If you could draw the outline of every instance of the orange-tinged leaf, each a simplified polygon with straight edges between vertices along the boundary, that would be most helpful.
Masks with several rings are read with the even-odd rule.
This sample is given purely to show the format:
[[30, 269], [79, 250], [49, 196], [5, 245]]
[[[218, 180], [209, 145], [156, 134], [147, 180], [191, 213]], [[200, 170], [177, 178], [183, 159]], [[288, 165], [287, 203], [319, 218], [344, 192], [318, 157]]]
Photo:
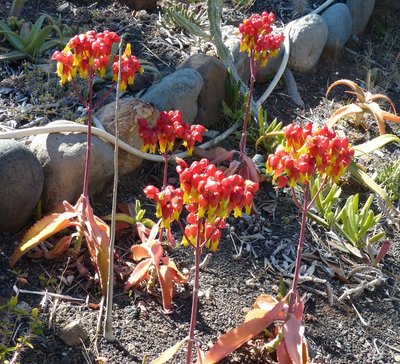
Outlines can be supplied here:
[[135, 286], [140, 282], [145, 279], [148, 275], [148, 271], [151, 264], [152, 263], [150, 259], [146, 259], [146, 260], [141, 261], [136, 267], [129, 278], [124, 286], [125, 291], [129, 289], [133, 286]]
[[68, 227], [72, 226], [77, 224], [72, 219], [77, 216], [77, 212], [66, 212], [61, 214], [57, 213], [45, 216], [29, 229], [16, 249], [10, 259], [10, 265], [14, 266], [17, 261], [26, 253], [31, 249], [39, 245], [42, 241]]
[[158, 357], [158, 358], [151, 362], [151, 364], [162, 364], [166, 363], [171, 359], [180, 351], [184, 344], [188, 341], [189, 337], [185, 338], [163, 352], [161, 356]]
[[296, 318], [294, 314], [289, 314], [288, 319], [284, 322], [283, 327], [284, 339], [286, 344], [286, 348], [289, 355], [291, 359], [294, 364], [302, 364], [302, 339], [304, 335], [304, 326], [302, 325], [300, 320]]
[[327, 90], [326, 95], [327, 97], [333, 87], [340, 85], [345, 85], [349, 87], [353, 90], [353, 92], [357, 97], [358, 101], [364, 102], [365, 100], [365, 91], [359, 86], [354, 82], [346, 79], [342, 79], [332, 83]]
[[333, 113], [329, 119], [327, 124], [329, 128], [331, 128], [342, 118], [348, 115], [360, 113], [364, 112], [362, 108], [355, 104], [349, 104], [337, 110]]
[[374, 102], [374, 101], [379, 99], [383, 99], [389, 103], [391, 107], [394, 112], [395, 113], [396, 113], [396, 109], [394, 104], [391, 99], [387, 96], [383, 94], [373, 94], [375, 95], [371, 95], [366, 101], [367, 102]]
[[243, 323], [237, 327], [229, 331], [218, 339], [214, 346], [206, 353], [202, 364], [213, 364], [224, 358], [242, 345], [250, 339], [258, 334], [277, 319], [284, 306], [284, 302], [281, 301], [276, 304], [274, 308], [268, 312], [264, 312], [262, 316]]
[[134, 245], [131, 247], [131, 251], [133, 256], [133, 260], [136, 261], [140, 261], [145, 258], [149, 258], [150, 256], [150, 255], [147, 248], [146, 250], [146, 247], [140, 244], [136, 245]]
[[162, 293], [163, 306], [164, 310], [168, 312], [168, 313], [172, 312], [172, 308], [171, 310], [172, 305], [173, 291], [172, 270], [168, 267], [164, 265], [161, 265], [157, 270], [161, 289]]
[[366, 108], [370, 111], [375, 118], [378, 124], [379, 131], [380, 135], [384, 135], [385, 133], [385, 122], [384, 120], [382, 111], [380, 107], [377, 103], [373, 102], [366, 104], [364, 104]]
[[384, 111], [382, 111], [383, 118], [390, 121], [400, 123], [400, 116], [399, 116], [395, 114]]
[[163, 258], [164, 251], [163, 246], [162, 248], [161, 244], [153, 244], [150, 248], [150, 254], [152, 258], [153, 263], [156, 268], [159, 267], [161, 260], [162, 256]]
[[169, 267], [173, 272], [173, 281], [176, 283], [180, 284], [184, 284], [188, 282], [188, 276], [179, 271], [172, 259], [168, 257], [162, 257], [162, 259], [161, 260], [164, 265]]
[[53, 259], [59, 257], [63, 255], [67, 252], [69, 247], [70, 247], [72, 238], [73, 238], [73, 234], [70, 235], [62, 238], [57, 242], [52, 250], [47, 252], [48, 251], [43, 252], [46, 259]]
[[271, 295], [267, 294], [260, 294], [262, 295], [258, 296], [253, 306], [255, 308], [260, 308], [266, 310], [270, 310], [273, 306], [274, 308], [275, 304], [279, 302], [276, 298]]

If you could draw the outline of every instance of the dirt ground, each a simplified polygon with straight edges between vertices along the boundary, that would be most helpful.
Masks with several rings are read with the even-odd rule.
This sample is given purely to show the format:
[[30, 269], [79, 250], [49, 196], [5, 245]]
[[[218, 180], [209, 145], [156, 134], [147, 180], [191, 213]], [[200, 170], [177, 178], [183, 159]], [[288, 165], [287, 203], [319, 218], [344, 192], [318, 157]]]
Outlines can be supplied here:
[[[341, 266], [346, 275], [366, 263], [331, 247], [332, 236], [312, 222], [308, 224], [305, 254], [302, 264], [302, 274], [310, 274], [314, 279], [299, 286], [305, 301], [304, 325], [312, 363], [367, 363], [386, 364], [400, 362], [400, 242], [398, 229], [383, 219], [379, 227], [394, 244], [381, 265], [383, 281], [374, 291], [367, 291], [342, 301], [337, 300], [345, 290], [355, 286], [342, 282], [324, 263], [320, 257]], [[286, 192], [275, 193], [269, 183], [265, 181], [256, 197], [257, 215], [238, 219], [230, 218], [218, 252], [213, 255], [201, 274], [197, 337], [204, 351], [223, 333], [242, 322], [246, 313], [261, 293], [277, 294], [281, 276], [289, 284], [295, 258], [300, 218], [299, 212]], [[113, 311], [115, 342], [110, 344], [100, 336], [95, 340], [98, 311], [81, 304], [50, 298], [39, 307], [44, 333], [32, 340], [33, 349], [27, 349], [21, 354], [20, 363], [76, 364], [85, 363], [145, 363], [154, 359], [166, 349], [188, 335], [190, 317], [192, 284], [178, 288], [174, 298], [174, 311], [169, 316], [163, 312], [159, 297], [135, 290], [129, 295], [122, 291], [122, 282], [117, 279]], [[330, 83], [341, 78], [357, 80], [374, 91], [389, 95], [400, 110], [400, 78], [399, 59], [400, 51], [398, 14], [377, 14], [371, 21], [365, 33], [349, 42], [338, 60], [322, 59], [310, 74], [293, 74], [306, 107], [298, 108], [287, 94], [284, 84], [280, 83], [264, 105], [271, 119], [276, 117], [286, 124], [296, 120], [324, 121], [343, 97], [343, 89], [338, 88], [332, 94], [336, 101], [325, 100], [325, 92]], [[158, 11], [133, 13], [119, 3], [83, 1], [70, 1], [69, 9], [62, 13], [62, 21], [77, 31], [92, 29], [101, 30], [106, 29], [126, 33], [136, 55], [156, 67], [162, 76], [169, 73], [190, 53], [190, 46], [180, 49], [179, 44], [166, 42], [157, 27]], [[46, 120], [80, 117], [77, 101], [70, 90], [60, 94], [55, 75], [36, 71], [29, 63], [4, 63], [0, 64], [0, 89], [11, 86], [19, 90], [0, 94], [0, 110], [7, 110], [3, 124], [13, 119], [17, 127], [43, 115]], [[10, 297], [14, 285], [33, 292], [50, 291], [98, 303], [101, 295], [95, 281], [80, 277], [70, 258], [53, 261], [33, 261], [23, 257], [14, 270], [9, 268], [8, 260], [21, 237], [22, 231], [19, 235], [0, 235], [0, 305]], [[161, 166], [145, 162], [138, 172], [120, 180], [119, 201], [139, 199], [150, 215], [153, 210], [142, 191], [146, 185], [160, 183]], [[247, 14], [264, 10], [276, 12], [279, 22], [286, 23], [293, 19], [290, 2], [257, 0], [249, 9], [235, 8], [233, 2], [227, 2], [223, 21], [236, 25]], [[274, 363], [274, 356], [261, 351], [262, 341], [259, 336], [229, 356], [223, 363]], [[89, 338], [83, 346], [67, 347], [58, 337], [61, 327], [78, 318], [89, 333]], [[57, 9], [64, 1], [27, 0], [22, 16], [33, 22], [41, 11], [58, 17]], [[343, 127], [349, 134], [353, 143], [367, 140], [377, 135], [377, 128], [371, 123], [365, 128], [346, 123]], [[189, 269], [195, 264], [191, 249], [179, 247], [166, 249], [180, 269]], [[135, 240], [133, 231], [125, 231], [116, 240], [116, 253], [122, 258], [115, 263], [121, 266]], [[370, 169], [389, 160], [400, 159], [400, 147], [390, 146], [368, 163]], [[111, 186], [101, 196], [93, 197], [93, 205], [100, 216], [111, 212]], [[17, 110], [19, 95], [27, 96], [35, 106], [34, 112], [21, 115]], [[43, 297], [32, 294], [20, 294], [19, 299], [38, 308]], [[368, 197], [368, 191], [351, 183], [344, 187], [346, 194], [359, 192], [362, 198]], [[0, 19], [4, 18], [11, 1], [7, 0], [0, 10]], [[183, 364], [185, 356], [184, 350], [170, 362]], [[400, 136], [400, 127], [390, 124], [387, 131]], [[58, 277], [75, 276], [70, 286]], [[261, 93], [267, 85], [257, 85], [257, 94]], [[312, 1], [314, 9], [324, 1]], [[233, 138], [228, 144], [239, 142]]]

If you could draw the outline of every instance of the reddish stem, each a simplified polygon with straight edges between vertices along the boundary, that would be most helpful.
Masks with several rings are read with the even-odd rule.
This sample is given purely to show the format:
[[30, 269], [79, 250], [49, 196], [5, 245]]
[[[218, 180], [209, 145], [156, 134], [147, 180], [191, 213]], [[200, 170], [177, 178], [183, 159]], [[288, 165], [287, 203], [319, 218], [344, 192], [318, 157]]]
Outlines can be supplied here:
[[251, 112], [251, 104], [254, 92], [254, 85], [255, 81], [256, 69], [254, 57], [254, 51], [253, 49], [250, 58], [250, 81], [249, 96], [247, 102], [244, 120], [239, 148], [241, 155], [246, 155], [245, 148], [246, 150], [247, 135], [248, 123], [250, 118]]
[[196, 242], [195, 253], [195, 274], [193, 292], [191, 317], [189, 333], [189, 339], [188, 343], [187, 350], [186, 364], [192, 364], [192, 352], [193, 344], [195, 341], [195, 329], [197, 314], [198, 296], [200, 273], [201, 247], [200, 236], [201, 221], [199, 218], [198, 225], [198, 229]]
[[288, 315], [293, 314], [294, 310], [294, 305], [296, 300], [297, 292], [297, 286], [299, 278], [300, 272], [302, 254], [304, 246], [304, 240], [306, 227], [308, 206], [309, 192], [309, 183], [305, 183], [305, 193], [302, 210], [301, 228], [300, 233], [298, 244], [296, 262], [294, 276], [292, 283], [292, 292], [290, 296], [288, 311]]
[[93, 90], [93, 74], [92, 70], [89, 70], [89, 95], [87, 104], [88, 120], [87, 143], [86, 155], [85, 168], [84, 179], [83, 190], [83, 194], [87, 199], [88, 195], [89, 181], [90, 172], [91, 146], [92, 135], [91, 134], [91, 129], [93, 110], [92, 104]]
[[163, 180], [162, 190], [164, 190], [166, 188], [167, 184], [168, 167], [169, 159], [170, 158], [167, 153], [165, 153], [163, 154], [164, 162]]

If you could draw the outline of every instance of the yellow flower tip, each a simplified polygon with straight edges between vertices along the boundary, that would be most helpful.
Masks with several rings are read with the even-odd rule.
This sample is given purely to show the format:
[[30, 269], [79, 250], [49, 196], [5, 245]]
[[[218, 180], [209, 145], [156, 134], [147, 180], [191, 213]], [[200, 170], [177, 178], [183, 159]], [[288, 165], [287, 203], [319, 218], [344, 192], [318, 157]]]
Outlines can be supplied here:
[[131, 44], [129, 43], [127, 43], [125, 50], [124, 55], [128, 57], [131, 56]]
[[138, 71], [140, 74], [144, 73], [144, 68], [142, 67], [140, 67]]
[[127, 86], [126, 82], [125, 82], [121, 80], [120, 85], [120, 91], [124, 92], [127, 88]]

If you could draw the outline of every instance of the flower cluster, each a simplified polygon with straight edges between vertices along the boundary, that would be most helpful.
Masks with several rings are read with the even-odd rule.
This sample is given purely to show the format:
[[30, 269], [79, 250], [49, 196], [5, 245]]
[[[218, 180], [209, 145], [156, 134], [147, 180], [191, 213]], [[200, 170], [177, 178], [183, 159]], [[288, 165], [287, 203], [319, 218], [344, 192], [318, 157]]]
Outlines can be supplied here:
[[200, 241], [206, 242], [205, 246], [214, 252], [217, 251], [221, 234], [221, 229], [224, 229], [226, 226], [225, 220], [219, 219], [213, 223], [209, 223], [207, 220], [204, 224], [201, 219], [199, 220], [198, 216], [193, 213], [189, 213], [187, 218], [188, 224], [185, 228], [185, 234], [183, 238], [182, 244], [185, 246], [189, 245], [196, 246], [197, 240], [199, 237]]
[[146, 119], [138, 119], [139, 133], [143, 141], [142, 151], [146, 152], [155, 153], [158, 146], [160, 154], [165, 154], [173, 151], [174, 146], [177, 139], [182, 141], [184, 146], [187, 148], [189, 156], [191, 155], [196, 142], [201, 142], [203, 133], [207, 130], [201, 125], [189, 125], [183, 121], [180, 111], [177, 110], [173, 111], [162, 111], [154, 127], [149, 126]]
[[[182, 243], [186, 244], [197, 238], [198, 229], [200, 225], [200, 237], [207, 240], [206, 246], [214, 251], [217, 249], [220, 235], [220, 229], [224, 227], [224, 221], [233, 210], [235, 217], [241, 216], [242, 210], [245, 209], [247, 213], [250, 213], [254, 194], [258, 189], [258, 184], [248, 180], [239, 175], [226, 176], [206, 159], [193, 162], [189, 168], [187, 164], [184, 160], [177, 158], [177, 169], [180, 179], [180, 187], [183, 192], [183, 200], [189, 213], [188, 220], [188, 224], [185, 230], [186, 237]], [[202, 220], [206, 221], [204, 226]]]
[[[143, 69], [140, 64], [136, 57], [131, 54], [131, 45], [132, 44], [128, 43], [124, 52], [121, 57], [121, 71], [120, 90], [125, 91], [128, 85], [134, 84], [134, 76], [136, 72], [143, 73]], [[119, 70], [119, 57], [115, 55], [112, 67], [113, 75], [113, 81], [117, 82]]]
[[[83, 79], [96, 74], [103, 79], [110, 61], [113, 43], [120, 43], [120, 38], [115, 32], [107, 31], [99, 33], [95, 31], [88, 31], [88, 32], [74, 36], [67, 44], [63, 50], [54, 52], [52, 59], [57, 61], [57, 73], [60, 79], [62, 85], [71, 80], [78, 74]], [[121, 60], [123, 65], [121, 72], [121, 89], [125, 90], [127, 84], [133, 83], [133, 74], [138, 71], [142, 70], [136, 57], [131, 54], [131, 48], [129, 43]], [[118, 76], [118, 56], [114, 60], [113, 68], [114, 78]]]
[[149, 199], [155, 201], [156, 205], [156, 218], [162, 218], [162, 226], [169, 230], [171, 222], [178, 219], [183, 207], [183, 191], [180, 189], [169, 185], [161, 191], [154, 186], [147, 186], [144, 190], [144, 192]]
[[313, 130], [311, 122], [305, 125], [291, 124], [284, 128], [285, 142], [277, 147], [276, 151], [268, 157], [267, 164], [267, 172], [273, 175], [273, 179], [276, 183], [278, 188], [282, 188], [288, 185], [292, 187], [298, 183], [303, 184], [309, 181], [316, 172], [322, 177], [332, 181], [337, 182], [345, 172], [354, 154], [354, 150], [350, 148], [349, 142], [347, 137], [341, 138], [333, 131], [326, 126], [317, 128]]
[[272, 24], [275, 22], [276, 18], [273, 13], [264, 12], [261, 14], [252, 14], [249, 19], [244, 19], [242, 24], [239, 25], [239, 30], [242, 36], [240, 44], [240, 51], [247, 51], [250, 57], [254, 57], [256, 61], [260, 59], [262, 67], [266, 65], [270, 56], [275, 56], [277, 53], [284, 38], [283, 34], [272, 33]]

